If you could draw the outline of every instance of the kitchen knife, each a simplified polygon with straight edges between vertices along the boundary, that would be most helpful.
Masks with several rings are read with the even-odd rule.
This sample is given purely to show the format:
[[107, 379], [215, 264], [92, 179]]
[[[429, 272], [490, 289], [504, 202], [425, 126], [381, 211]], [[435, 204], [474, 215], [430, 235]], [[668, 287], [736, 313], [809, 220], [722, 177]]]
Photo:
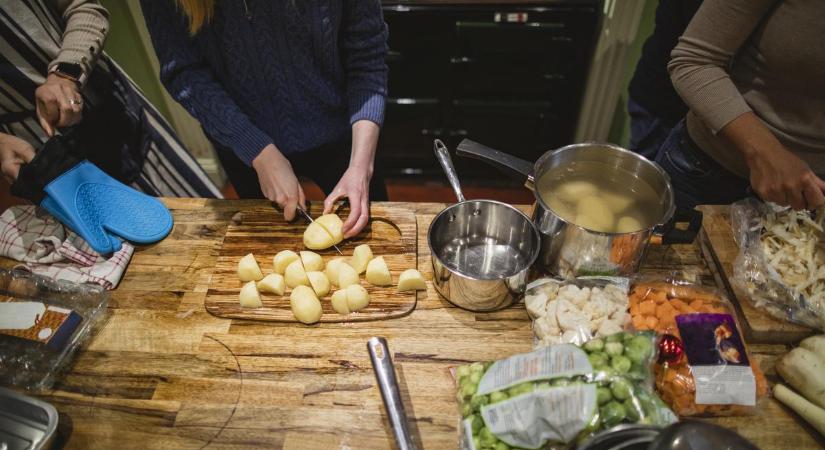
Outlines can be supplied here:
[[[310, 215], [304, 209], [299, 206], [295, 207], [303, 216], [308, 222], [313, 223], [314, 221]], [[339, 248], [338, 249], [337, 245], [333, 244], [333, 248], [339, 253], [339, 255], [343, 256], [343, 254]]]

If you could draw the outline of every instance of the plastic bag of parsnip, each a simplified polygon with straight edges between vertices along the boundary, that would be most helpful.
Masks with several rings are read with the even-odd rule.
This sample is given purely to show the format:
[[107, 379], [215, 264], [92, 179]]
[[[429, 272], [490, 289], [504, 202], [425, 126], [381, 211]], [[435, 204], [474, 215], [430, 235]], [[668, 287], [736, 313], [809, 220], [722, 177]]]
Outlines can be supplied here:
[[718, 292], [683, 281], [638, 281], [631, 289], [629, 300], [631, 318], [634, 328], [641, 330], [655, 330], [660, 334], [658, 362], [654, 365], [656, 387], [662, 399], [680, 416], [715, 416], [755, 414], [757, 401], [768, 394], [767, 381], [756, 363], [750, 358], [740, 331], [728, 303]]

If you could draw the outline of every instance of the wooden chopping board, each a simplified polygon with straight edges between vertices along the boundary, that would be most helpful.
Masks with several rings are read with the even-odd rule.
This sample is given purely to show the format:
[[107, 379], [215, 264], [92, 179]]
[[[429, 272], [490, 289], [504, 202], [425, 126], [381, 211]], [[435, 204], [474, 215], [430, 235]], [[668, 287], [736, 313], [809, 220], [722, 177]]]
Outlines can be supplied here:
[[[217, 317], [284, 322], [297, 322], [291, 311], [289, 297], [290, 289], [282, 296], [261, 293], [263, 308], [243, 308], [239, 305], [238, 296], [242, 285], [237, 276], [237, 265], [240, 258], [252, 252], [265, 275], [273, 271], [273, 258], [279, 251], [287, 249], [295, 251], [307, 250], [303, 244], [303, 235], [307, 222], [300, 218], [288, 224], [283, 218], [281, 212], [273, 208], [253, 208], [238, 212], [228, 227], [210, 282], [205, 301], [206, 310]], [[338, 245], [346, 258], [350, 257], [355, 247], [363, 243], [369, 244], [375, 256], [383, 256], [396, 283], [401, 272], [410, 268], [417, 268], [417, 227], [414, 214], [410, 210], [396, 206], [375, 205], [371, 209], [371, 223], [357, 236]], [[324, 312], [320, 322], [350, 322], [389, 319], [406, 315], [416, 308], [417, 292], [398, 293], [395, 286], [378, 287], [369, 284], [361, 274], [361, 283], [370, 293], [370, 305], [362, 311], [341, 316], [332, 309], [330, 301], [331, 293], [321, 299]], [[315, 252], [324, 257], [324, 263], [340, 255], [333, 249]], [[322, 205], [318, 203], [310, 206], [309, 214], [314, 218], [321, 214]], [[345, 219], [349, 211], [338, 211], [339, 216]]]
[[733, 282], [733, 266], [739, 250], [734, 238], [730, 220], [729, 205], [704, 205], [697, 208], [704, 213], [702, 230], [699, 237], [700, 246], [711, 270], [716, 278], [717, 284], [724, 287], [728, 296], [734, 304], [742, 326], [749, 342], [784, 344], [795, 343], [808, 336], [815, 334], [815, 330], [775, 318], [766, 312], [754, 307], [747, 292], [736, 287]]

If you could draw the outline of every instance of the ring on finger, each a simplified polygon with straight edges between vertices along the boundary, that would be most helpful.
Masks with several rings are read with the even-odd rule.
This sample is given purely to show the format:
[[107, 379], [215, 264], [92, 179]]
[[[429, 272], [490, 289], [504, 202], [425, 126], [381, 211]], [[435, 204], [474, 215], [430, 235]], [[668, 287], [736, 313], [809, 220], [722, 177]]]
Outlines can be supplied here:
[[82, 99], [78, 98], [71, 98], [67, 100], [70, 105], [80, 105], [83, 103]]

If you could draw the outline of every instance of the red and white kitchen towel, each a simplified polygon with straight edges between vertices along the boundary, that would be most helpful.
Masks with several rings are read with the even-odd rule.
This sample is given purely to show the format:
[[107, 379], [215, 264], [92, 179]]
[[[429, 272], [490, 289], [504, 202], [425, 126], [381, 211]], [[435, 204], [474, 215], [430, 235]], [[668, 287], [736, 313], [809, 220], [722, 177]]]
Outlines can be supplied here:
[[103, 256], [94, 251], [84, 239], [63, 225], [45, 210], [31, 205], [9, 207], [0, 217], [0, 255], [24, 262], [19, 267], [41, 276], [81, 283], [94, 283], [109, 289], [114, 289], [122, 277], [134, 251], [134, 247], [129, 243], [124, 241], [120, 250], [107, 256]]

